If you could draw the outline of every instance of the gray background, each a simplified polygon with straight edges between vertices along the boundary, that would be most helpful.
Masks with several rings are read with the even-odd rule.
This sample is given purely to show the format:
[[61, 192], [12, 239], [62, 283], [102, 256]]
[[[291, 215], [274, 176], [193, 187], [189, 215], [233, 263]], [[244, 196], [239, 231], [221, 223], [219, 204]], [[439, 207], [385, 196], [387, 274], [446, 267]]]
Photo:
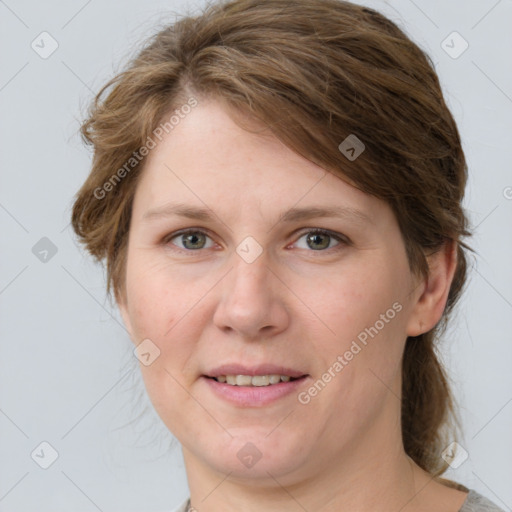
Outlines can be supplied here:
[[[91, 157], [77, 136], [78, 124], [93, 93], [136, 51], [138, 42], [161, 24], [195, 5], [176, 1], [68, 1], [0, 0], [0, 46], [3, 52], [0, 73], [1, 164], [0, 215], [1, 230], [0, 305], [0, 511], [156, 511], [170, 509], [189, 494], [178, 443], [170, 450], [172, 439], [150, 410], [134, 421], [147, 406], [131, 344], [117, 312], [104, 295], [104, 271], [80, 251], [68, 223], [72, 198], [87, 174]], [[460, 128], [471, 174], [465, 206], [476, 231], [471, 243], [478, 253], [464, 300], [441, 349], [460, 402], [465, 438], [460, 442], [470, 457], [448, 476], [480, 491], [508, 511], [512, 506], [512, 371], [512, 273], [510, 265], [512, 250], [512, 174], [510, 169], [512, 124], [512, 75], [510, 70], [512, 6], [511, 0], [434, 1], [402, 0], [394, 2], [366, 1], [398, 22], [433, 58], [449, 103]], [[30, 45], [46, 30], [60, 46], [45, 60]], [[59, 457], [47, 470], [39, 466], [51, 461], [51, 450], [40, 445], [44, 440], [53, 446]], [[459, 56], [465, 42], [450, 35], [455, 30], [470, 44], [467, 50]], [[49, 238], [58, 252], [44, 254]], [[45, 51], [52, 47], [46, 38]]]

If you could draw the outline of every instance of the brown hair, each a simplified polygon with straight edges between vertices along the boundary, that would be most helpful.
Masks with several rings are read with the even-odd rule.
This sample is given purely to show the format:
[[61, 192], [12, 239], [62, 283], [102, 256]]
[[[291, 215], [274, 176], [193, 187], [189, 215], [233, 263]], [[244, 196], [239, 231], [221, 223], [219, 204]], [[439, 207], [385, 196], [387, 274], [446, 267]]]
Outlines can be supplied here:
[[[95, 149], [92, 170], [77, 196], [72, 215], [72, 226], [91, 254], [99, 260], [106, 259], [108, 290], [113, 288], [117, 299], [124, 294], [124, 274], [132, 201], [144, 159], [129, 160], [154, 138], [155, 130], [178, 106], [210, 96], [268, 126], [274, 135], [294, 151], [389, 204], [398, 219], [412, 272], [428, 276], [427, 254], [451, 240], [457, 244], [458, 263], [443, 317], [434, 330], [407, 339], [403, 360], [402, 428], [405, 451], [419, 466], [437, 476], [447, 468], [440, 456], [446, 424], [453, 427], [451, 393], [433, 346], [461, 292], [466, 278], [466, 244], [460, 239], [470, 234], [461, 204], [468, 175], [458, 130], [443, 98], [439, 82], [429, 57], [390, 20], [368, 8], [337, 0], [239, 0], [207, 6], [201, 15], [185, 17], [154, 35], [127, 67], [100, 90], [82, 127], [82, 136]], [[365, 149], [356, 160], [349, 161], [338, 147], [351, 133], [365, 144]], [[123, 167], [123, 176], [106, 193], [105, 185]]]

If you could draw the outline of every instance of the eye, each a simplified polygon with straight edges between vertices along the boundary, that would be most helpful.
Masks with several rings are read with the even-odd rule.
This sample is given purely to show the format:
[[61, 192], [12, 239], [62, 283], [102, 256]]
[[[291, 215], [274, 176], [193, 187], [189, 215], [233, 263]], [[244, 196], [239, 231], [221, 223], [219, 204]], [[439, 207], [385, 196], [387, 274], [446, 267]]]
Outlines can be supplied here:
[[[351, 242], [347, 238], [340, 234], [335, 233], [328, 230], [318, 228], [312, 229], [303, 233], [294, 245], [300, 249], [309, 249], [315, 251], [324, 251], [335, 248], [342, 245], [347, 245]], [[191, 252], [198, 251], [202, 249], [209, 249], [213, 248], [215, 244], [211, 238], [205, 231], [197, 229], [190, 229], [175, 233], [162, 240], [165, 245], [172, 244], [179, 250], [187, 252]]]
[[[314, 229], [316, 230], [311, 230], [303, 234], [296, 243], [297, 246], [302, 249], [311, 249], [315, 251], [321, 251], [333, 248], [343, 243], [347, 243], [347, 241], [341, 236], [329, 231], [321, 229]], [[304, 242], [300, 241], [304, 240]]]
[[210, 248], [213, 246], [213, 242], [209, 236], [205, 232], [198, 230], [188, 230], [174, 235], [166, 240], [165, 243], [172, 243], [180, 249], [190, 251]]

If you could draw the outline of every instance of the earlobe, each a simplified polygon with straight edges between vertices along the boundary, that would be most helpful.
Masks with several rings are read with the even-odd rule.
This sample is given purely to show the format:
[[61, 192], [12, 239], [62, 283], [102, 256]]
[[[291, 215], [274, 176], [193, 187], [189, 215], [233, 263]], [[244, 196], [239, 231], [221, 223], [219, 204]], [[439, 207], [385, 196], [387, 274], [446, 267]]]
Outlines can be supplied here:
[[455, 272], [457, 264], [457, 242], [449, 239], [438, 251], [427, 257], [429, 268], [429, 276], [422, 281], [422, 290], [417, 299], [412, 311], [407, 328], [407, 336], [417, 336], [431, 330], [440, 320], [444, 311]]

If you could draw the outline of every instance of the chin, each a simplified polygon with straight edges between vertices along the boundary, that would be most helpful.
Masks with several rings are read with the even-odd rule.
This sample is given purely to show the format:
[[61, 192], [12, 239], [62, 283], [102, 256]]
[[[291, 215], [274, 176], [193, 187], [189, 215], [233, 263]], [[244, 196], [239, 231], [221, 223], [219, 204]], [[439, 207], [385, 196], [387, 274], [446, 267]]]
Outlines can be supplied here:
[[299, 469], [307, 459], [308, 450], [298, 438], [294, 444], [293, 439], [284, 431], [281, 436], [272, 434], [268, 437], [268, 430], [265, 434], [257, 433], [241, 433], [233, 437], [227, 446], [217, 445], [216, 450], [208, 452], [218, 457], [204, 457], [209, 465], [224, 474], [231, 473], [230, 477], [235, 478], [258, 480], [267, 480], [272, 477], [279, 478]]

